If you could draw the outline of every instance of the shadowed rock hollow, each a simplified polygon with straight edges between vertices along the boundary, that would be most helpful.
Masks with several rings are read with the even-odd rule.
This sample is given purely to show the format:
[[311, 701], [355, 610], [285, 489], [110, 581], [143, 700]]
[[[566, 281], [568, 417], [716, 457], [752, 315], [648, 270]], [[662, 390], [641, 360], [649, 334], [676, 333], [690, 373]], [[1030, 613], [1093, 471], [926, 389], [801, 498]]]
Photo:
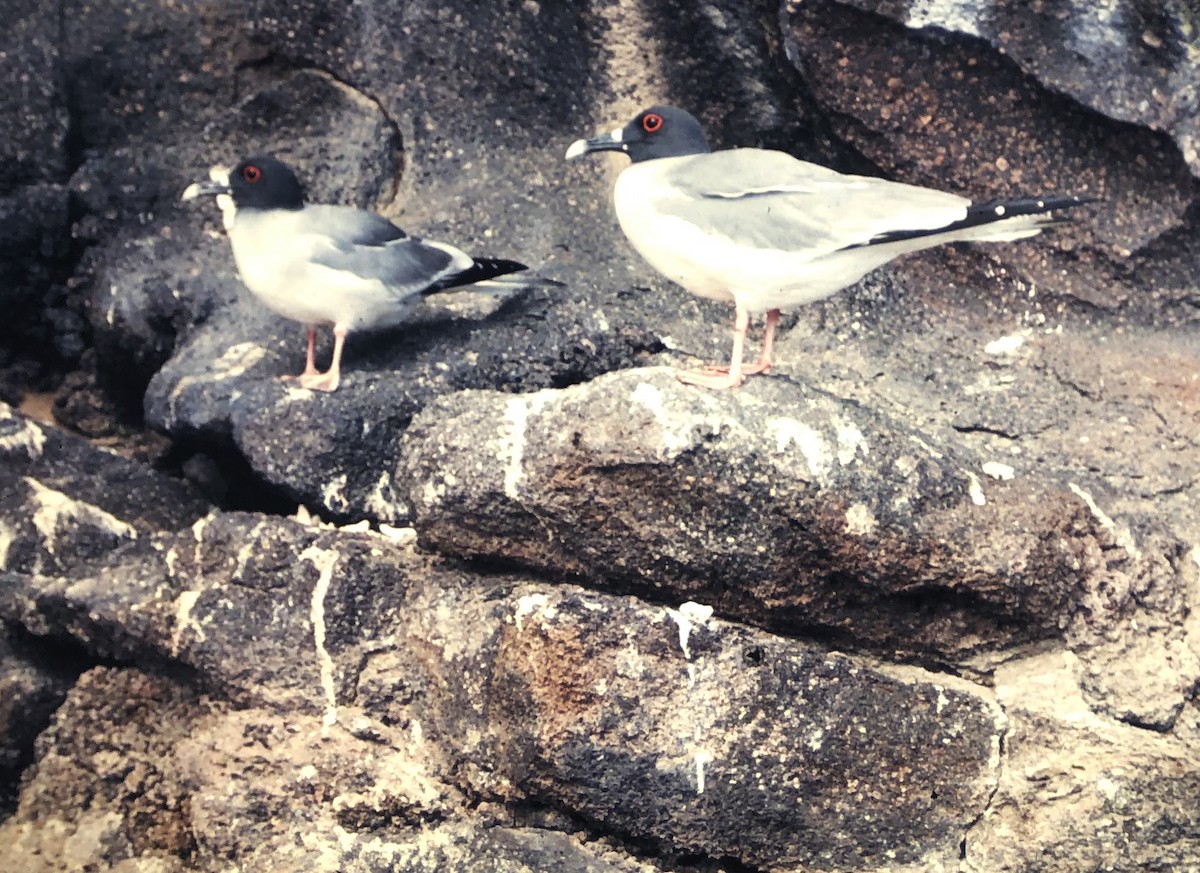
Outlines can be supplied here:
[[[0, 146], [0, 296], [10, 315], [0, 374], [0, 870], [26, 871], [763, 871], [1132, 871], [1200, 869], [1200, 509], [1200, 300], [1196, 237], [1197, 18], [1185, 4], [958, 2], [436, 2], [76, 3], [21, 0], [9, 11], [0, 62], [15, 83], [0, 99], [9, 134]], [[620, 158], [566, 165], [565, 146], [660, 100], [694, 110], [719, 146], [766, 145], [833, 166], [987, 198], [1064, 192], [1099, 198], [1074, 223], [1024, 243], [940, 249], [909, 258], [785, 319], [775, 371], [728, 394], [683, 387], [670, 371], [727, 354], [729, 313], [657, 278], [619, 235], [608, 197]], [[297, 165], [313, 199], [376, 208], [412, 233], [528, 263], [566, 286], [497, 299], [470, 291], [443, 296], [400, 329], [350, 337], [340, 391], [318, 395], [277, 381], [303, 363], [303, 330], [262, 310], [241, 288], [215, 211], [177, 201], [209, 165], [266, 150]]]

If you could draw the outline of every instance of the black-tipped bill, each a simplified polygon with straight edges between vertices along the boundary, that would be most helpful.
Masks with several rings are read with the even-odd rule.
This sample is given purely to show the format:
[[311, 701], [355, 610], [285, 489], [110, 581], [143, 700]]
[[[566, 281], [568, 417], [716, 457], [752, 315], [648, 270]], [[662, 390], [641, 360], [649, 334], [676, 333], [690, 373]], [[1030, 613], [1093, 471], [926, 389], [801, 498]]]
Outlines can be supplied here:
[[601, 134], [585, 139], [580, 139], [574, 142], [568, 149], [565, 155], [567, 160], [575, 159], [591, 153], [602, 151], [628, 151], [628, 145], [622, 141], [623, 130], [619, 128], [609, 133]]
[[213, 167], [209, 172], [210, 179], [205, 181], [193, 183], [187, 187], [181, 196], [181, 200], [188, 201], [203, 196], [229, 195], [231, 191], [229, 183], [229, 172], [227, 168], [221, 167]]

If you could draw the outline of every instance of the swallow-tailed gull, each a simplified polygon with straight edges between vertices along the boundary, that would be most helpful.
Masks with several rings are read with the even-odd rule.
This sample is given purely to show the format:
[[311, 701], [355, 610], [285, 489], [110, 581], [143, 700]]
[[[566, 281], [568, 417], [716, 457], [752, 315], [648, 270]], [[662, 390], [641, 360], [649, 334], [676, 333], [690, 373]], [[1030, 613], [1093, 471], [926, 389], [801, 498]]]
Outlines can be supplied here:
[[[658, 104], [640, 113], [623, 128], [574, 142], [565, 153], [568, 160], [599, 151], [620, 151], [632, 160], [616, 180], [614, 195], [616, 218], [635, 249], [657, 270], [695, 295], [735, 303], [734, 346], [730, 366], [680, 373], [681, 381], [713, 388], [737, 387], [747, 375], [771, 369], [773, 339], [780, 311], [830, 296], [900, 255], [952, 241], [1006, 241], [1027, 238], [1061, 221], [1052, 213], [1090, 201], [1075, 197], [1043, 197], [975, 203], [956, 194], [870, 177], [843, 174], [778, 151], [750, 148], [711, 151], [703, 128], [692, 115], [676, 107]], [[761, 354], [756, 363], [743, 364], [742, 355], [750, 315], [766, 312], [766, 330]]]
[[[216, 195], [239, 274], [247, 288], [270, 309], [284, 317], [307, 325], [307, 351], [305, 371], [294, 378], [302, 387], [330, 392], [338, 388], [344, 338], [349, 331], [393, 326], [403, 321], [422, 295], [496, 279], [528, 268], [512, 260], [473, 258], [451, 245], [411, 237], [390, 221], [374, 213], [347, 206], [307, 204], [298, 178], [285, 163], [268, 155], [241, 160], [234, 168], [212, 167], [209, 180], [190, 185], [183, 194], [184, 201], [203, 195]], [[335, 345], [329, 370], [319, 373], [314, 364], [315, 333], [318, 325], [332, 325]]]

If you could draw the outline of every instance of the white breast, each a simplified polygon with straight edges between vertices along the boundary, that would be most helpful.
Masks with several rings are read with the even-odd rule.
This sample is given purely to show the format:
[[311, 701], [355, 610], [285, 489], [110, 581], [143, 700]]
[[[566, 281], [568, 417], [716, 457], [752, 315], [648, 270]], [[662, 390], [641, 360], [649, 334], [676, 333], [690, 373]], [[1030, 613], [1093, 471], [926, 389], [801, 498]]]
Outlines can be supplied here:
[[300, 226], [302, 213], [282, 210], [267, 213], [243, 210], [238, 212], [229, 234], [238, 271], [246, 287], [265, 305], [281, 316], [307, 324], [332, 324], [349, 330], [370, 326], [379, 327], [397, 323], [403, 319], [409, 308], [377, 280], [368, 279], [313, 263], [311, 257], [329, 244], [320, 237], [304, 233]]
[[719, 300], [733, 300], [732, 289], [715, 274], [705, 253], [708, 240], [696, 226], [687, 221], [664, 213], [655, 204], [664, 194], [658, 173], [653, 171], [653, 163], [632, 164], [619, 175], [614, 191], [614, 206], [620, 226], [635, 249], [655, 269], [693, 294]]

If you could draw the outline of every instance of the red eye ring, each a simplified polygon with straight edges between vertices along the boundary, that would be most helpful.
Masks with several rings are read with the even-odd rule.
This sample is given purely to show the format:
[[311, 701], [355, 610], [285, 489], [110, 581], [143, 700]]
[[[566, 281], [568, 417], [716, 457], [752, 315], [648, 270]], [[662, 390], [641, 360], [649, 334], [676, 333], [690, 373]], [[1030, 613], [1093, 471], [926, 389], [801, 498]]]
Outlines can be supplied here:
[[645, 131], [652, 134], [658, 132], [662, 127], [664, 122], [662, 116], [656, 113], [648, 113], [642, 117], [642, 126]]
[[262, 174], [261, 170], [256, 166], [252, 165], [248, 165], [242, 169], [242, 176], [245, 181], [250, 184], [254, 184], [260, 181]]

